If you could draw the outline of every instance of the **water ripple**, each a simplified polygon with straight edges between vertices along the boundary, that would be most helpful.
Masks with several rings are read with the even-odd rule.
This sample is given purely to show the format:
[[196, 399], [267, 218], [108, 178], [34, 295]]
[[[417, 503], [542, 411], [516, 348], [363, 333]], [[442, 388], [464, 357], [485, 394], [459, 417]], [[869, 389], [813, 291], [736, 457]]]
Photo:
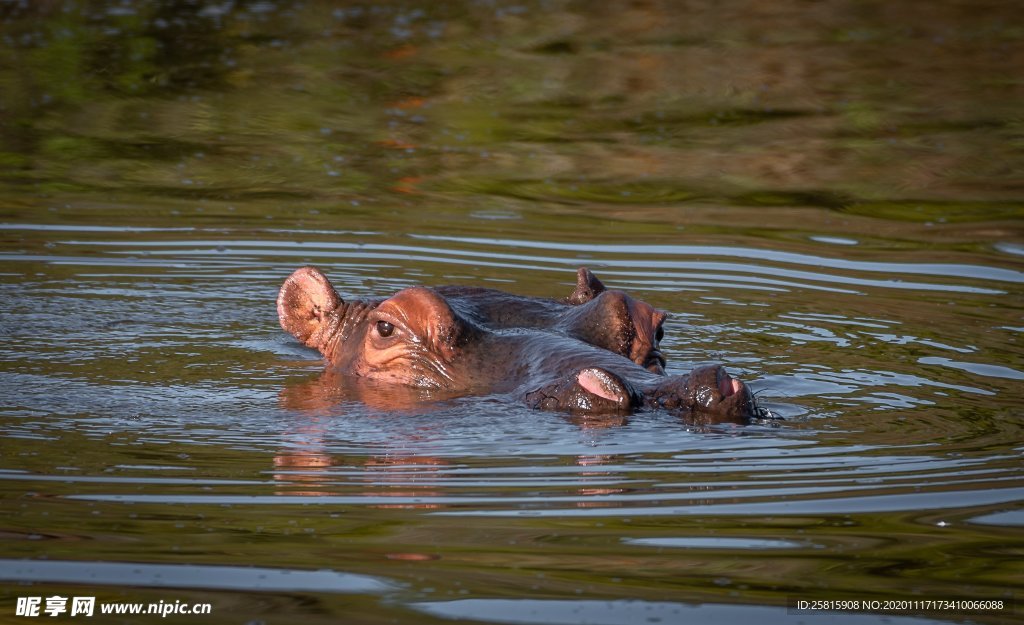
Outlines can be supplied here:
[[612, 245], [608, 244], [584, 245], [552, 242], [439, 236], [435, 235], [411, 235], [419, 239], [465, 243], [510, 248], [514, 247], [591, 253], [598, 252], [637, 255], [653, 258], [661, 258], [672, 255], [721, 256], [858, 271], [889, 273], [901, 273], [982, 279], [1018, 283], [1024, 283], [1024, 272], [980, 265], [937, 263], [913, 263], [857, 261], [764, 249], [752, 250], [747, 248], [716, 246], [668, 245]]
[[314, 571], [278, 568], [202, 565], [195, 564], [183, 565], [144, 563], [46, 560], [25, 560], [3, 559], [0, 563], [0, 580], [11, 582], [98, 584], [120, 587], [195, 588], [205, 590], [353, 593], [380, 593], [395, 589], [396, 585], [377, 577], [327, 570]]

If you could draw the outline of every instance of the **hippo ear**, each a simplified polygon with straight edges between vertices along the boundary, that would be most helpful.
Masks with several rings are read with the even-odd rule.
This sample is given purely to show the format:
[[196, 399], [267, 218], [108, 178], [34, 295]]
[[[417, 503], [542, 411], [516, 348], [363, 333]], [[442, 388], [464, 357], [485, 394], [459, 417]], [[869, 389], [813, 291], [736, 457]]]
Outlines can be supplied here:
[[319, 335], [327, 316], [340, 306], [343, 302], [325, 275], [315, 267], [307, 266], [295, 271], [286, 279], [280, 290], [277, 300], [278, 315], [281, 327], [309, 347], [318, 348]]
[[630, 409], [631, 393], [620, 377], [604, 369], [594, 367], [590, 367], [579, 372], [576, 377], [576, 384], [592, 396], [612, 402], [618, 409], [625, 410]]
[[527, 393], [525, 397], [527, 405], [541, 409], [563, 411], [578, 415], [600, 415], [629, 414], [637, 406], [642, 405], [642, 397], [619, 376], [605, 369], [598, 367], [589, 367], [563, 378], [543, 388]]
[[584, 267], [580, 267], [577, 272], [577, 283], [574, 290], [566, 300], [568, 304], [579, 305], [591, 301], [595, 297], [606, 290], [602, 282], [588, 269]]

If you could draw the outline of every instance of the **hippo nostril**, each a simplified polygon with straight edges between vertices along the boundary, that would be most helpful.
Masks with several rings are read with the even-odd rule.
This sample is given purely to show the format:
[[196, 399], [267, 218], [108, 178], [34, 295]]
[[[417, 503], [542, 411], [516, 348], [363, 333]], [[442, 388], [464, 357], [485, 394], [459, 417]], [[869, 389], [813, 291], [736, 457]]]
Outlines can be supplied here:
[[666, 359], [659, 350], [651, 350], [643, 361], [642, 366], [652, 372], [659, 374], [664, 374], [664, 370], [666, 365]]
[[723, 398], [731, 396], [734, 392], [733, 379], [723, 370], [719, 375], [717, 382], [719, 391]]
[[718, 390], [723, 399], [730, 397], [739, 393], [743, 390], [744, 386], [741, 381], [730, 376], [724, 367], [718, 366], [716, 372], [716, 379]]

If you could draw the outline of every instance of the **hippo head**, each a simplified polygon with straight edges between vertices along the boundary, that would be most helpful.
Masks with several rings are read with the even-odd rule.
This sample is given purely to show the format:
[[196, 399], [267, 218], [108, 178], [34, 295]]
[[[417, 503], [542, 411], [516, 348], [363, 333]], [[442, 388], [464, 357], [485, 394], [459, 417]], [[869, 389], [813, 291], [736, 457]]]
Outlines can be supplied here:
[[664, 335], [663, 325], [667, 315], [644, 302], [636, 299], [621, 291], [603, 290], [565, 314], [558, 328], [564, 330], [567, 334], [584, 342], [624, 356], [648, 370], [661, 375], [667, 362], [659, 348]]
[[628, 414], [641, 409], [660, 409], [676, 413], [691, 421], [745, 423], [758, 414], [750, 390], [719, 366], [699, 367], [686, 376], [667, 376], [663, 374], [664, 358], [658, 349], [665, 315], [621, 292], [594, 288], [576, 303], [521, 299], [524, 309], [537, 311], [537, 319], [512, 323], [506, 309], [520, 301], [506, 293], [493, 310], [477, 301], [501, 292], [418, 287], [405, 288], [386, 300], [344, 302], [321, 271], [308, 266], [294, 272], [283, 284], [276, 304], [282, 327], [308, 346], [320, 350], [333, 371], [386, 384], [464, 394], [514, 394], [531, 407], [580, 414]]
[[448, 389], [458, 385], [454, 378], [454, 362], [472, 341], [477, 328], [461, 319], [440, 295], [430, 289], [422, 287], [408, 288], [381, 302], [344, 302], [324, 275], [315, 268], [305, 267], [292, 274], [281, 289], [277, 303], [279, 317], [282, 327], [308, 346], [319, 350], [334, 368], [358, 376], [413, 387]]
[[491, 289], [455, 286], [444, 286], [435, 288], [460, 315], [487, 329], [498, 330], [524, 328], [549, 330], [626, 357], [638, 364], [656, 373], [664, 373], [665, 359], [658, 346], [664, 335], [663, 325], [667, 317], [665, 313], [621, 291], [609, 290], [588, 268], [578, 268], [575, 289], [563, 300], [523, 297]]

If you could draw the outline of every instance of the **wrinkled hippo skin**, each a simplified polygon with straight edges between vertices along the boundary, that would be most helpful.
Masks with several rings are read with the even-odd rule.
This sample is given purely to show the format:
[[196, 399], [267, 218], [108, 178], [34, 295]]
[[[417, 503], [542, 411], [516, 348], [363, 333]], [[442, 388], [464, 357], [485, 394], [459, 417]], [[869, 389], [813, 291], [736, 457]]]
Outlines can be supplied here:
[[693, 423], [747, 423], [759, 414], [748, 386], [729, 376], [721, 366], [700, 367], [683, 376], [666, 376], [659, 346], [666, 314], [620, 291], [609, 290], [587, 269], [578, 270], [576, 289], [564, 300], [522, 297], [491, 289], [452, 286], [407, 288], [382, 301], [343, 301], [322, 271], [304, 266], [286, 279], [276, 302], [281, 326], [307, 346], [320, 350], [334, 372], [401, 387], [417, 387], [458, 394], [512, 394], [534, 408], [584, 415], [628, 414], [644, 408], [672, 411]]

